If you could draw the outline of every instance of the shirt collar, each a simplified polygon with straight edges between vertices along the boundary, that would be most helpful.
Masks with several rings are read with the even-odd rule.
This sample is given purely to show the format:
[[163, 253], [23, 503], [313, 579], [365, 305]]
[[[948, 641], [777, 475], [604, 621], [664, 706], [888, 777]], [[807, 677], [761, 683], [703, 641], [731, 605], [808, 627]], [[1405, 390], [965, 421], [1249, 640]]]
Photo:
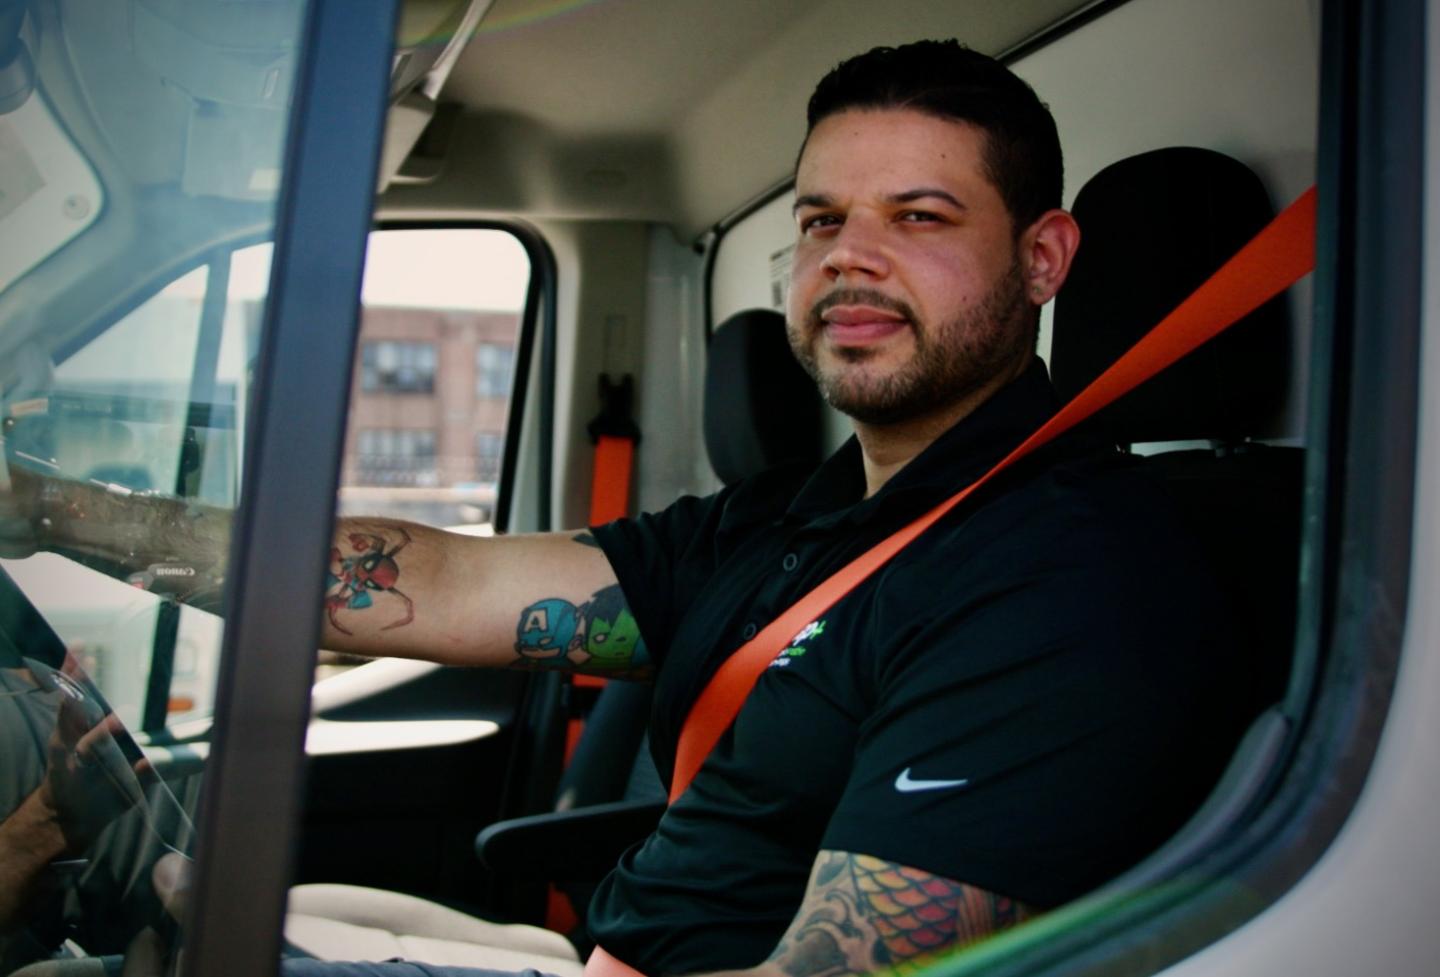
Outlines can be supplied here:
[[786, 518], [815, 523], [862, 522], [897, 505], [931, 505], [976, 480], [1053, 415], [1059, 404], [1043, 362], [1036, 357], [1023, 373], [951, 427], [897, 473], [872, 497], [864, 500], [865, 480], [860, 446], [854, 435], [820, 466], [801, 489], [787, 511]]

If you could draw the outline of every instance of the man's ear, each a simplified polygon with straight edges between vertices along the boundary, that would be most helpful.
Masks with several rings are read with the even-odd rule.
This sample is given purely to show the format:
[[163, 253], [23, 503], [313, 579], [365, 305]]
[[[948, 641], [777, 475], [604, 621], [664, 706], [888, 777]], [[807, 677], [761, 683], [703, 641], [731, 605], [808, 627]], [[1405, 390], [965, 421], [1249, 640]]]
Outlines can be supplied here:
[[1042, 214], [1020, 237], [1019, 252], [1025, 283], [1027, 298], [1036, 306], [1042, 305], [1054, 297], [1066, 279], [1075, 253], [1080, 243], [1080, 229], [1071, 215], [1063, 210], [1053, 209]]

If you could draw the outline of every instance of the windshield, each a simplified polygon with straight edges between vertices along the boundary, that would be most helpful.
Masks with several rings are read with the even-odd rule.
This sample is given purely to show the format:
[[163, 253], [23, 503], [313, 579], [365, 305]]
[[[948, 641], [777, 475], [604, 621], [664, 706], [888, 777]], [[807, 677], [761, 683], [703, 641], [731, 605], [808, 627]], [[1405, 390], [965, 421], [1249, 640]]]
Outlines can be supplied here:
[[[189, 852], [219, 669], [229, 513], [240, 498], [249, 383], [258, 347], [303, 2], [239, 3], [210, 0], [114, 0], [104, 4], [38, 0], [22, 7], [25, 16], [0, 18], [0, 50], [21, 46], [28, 81], [0, 105], [0, 396], [4, 462], [0, 485], [0, 611], [0, 975], [37, 960], [88, 955], [119, 959], [142, 937], [168, 945], [176, 931], [163, 908], [165, 857]], [[203, 536], [203, 557], [184, 556], [179, 542]]]

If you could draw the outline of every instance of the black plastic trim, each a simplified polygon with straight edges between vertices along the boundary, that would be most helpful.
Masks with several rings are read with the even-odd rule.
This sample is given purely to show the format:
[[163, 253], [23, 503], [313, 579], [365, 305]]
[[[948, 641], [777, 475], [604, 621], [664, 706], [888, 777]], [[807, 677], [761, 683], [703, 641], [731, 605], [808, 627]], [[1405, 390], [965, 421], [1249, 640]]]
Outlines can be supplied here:
[[303, 789], [303, 748], [323, 592], [323, 572], [332, 529], [366, 242], [371, 223], [398, 0], [312, 0], [306, 9], [285, 156], [284, 183], [276, 216], [276, 245], [257, 361], [242, 494], [235, 518], [226, 597], [227, 623], [221, 659], [213, 746], [200, 805], [196, 872], [189, 903], [185, 968], [188, 977], [275, 974], [281, 947], [281, 929]]
[[478, 858], [491, 870], [511, 877], [559, 882], [597, 882], [614, 869], [624, 851], [653, 833], [666, 807], [662, 800], [625, 800], [499, 821], [479, 831], [474, 847]]
[[538, 334], [542, 353], [537, 441], [540, 447], [537, 466], [540, 524], [534, 528], [542, 531], [549, 528], [553, 472], [554, 408], [556, 377], [555, 349], [558, 329], [556, 316], [557, 266], [549, 244], [534, 226], [518, 221], [467, 221], [405, 219], [378, 221], [377, 230], [436, 229], [470, 229], [499, 230], [510, 234], [523, 246], [531, 266], [519, 334], [517, 338], [513, 380], [493, 523], [498, 534], [509, 529], [531, 369]]
[[[541, 315], [540, 342], [540, 400], [538, 406], [538, 442], [537, 519], [536, 532], [551, 529], [554, 467], [555, 399], [557, 379], [556, 351], [558, 340], [557, 306], [558, 272], [553, 253], [540, 233], [528, 225], [516, 224], [511, 227], [531, 257], [532, 267], [540, 269], [541, 274], [532, 273], [526, 301], [527, 333], [533, 337], [536, 333], [533, 317]], [[523, 426], [523, 413], [515, 410], [509, 419], [497, 513], [496, 530], [503, 532], [509, 528], [511, 501]], [[528, 382], [534, 349], [533, 341], [516, 360], [517, 382]]]

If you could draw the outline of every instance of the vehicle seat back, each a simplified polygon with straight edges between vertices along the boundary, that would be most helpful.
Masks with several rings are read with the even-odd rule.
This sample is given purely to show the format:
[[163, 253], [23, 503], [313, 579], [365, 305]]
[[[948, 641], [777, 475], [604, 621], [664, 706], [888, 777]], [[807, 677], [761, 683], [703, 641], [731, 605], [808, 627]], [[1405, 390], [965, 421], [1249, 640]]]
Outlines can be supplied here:
[[715, 328], [707, 350], [704, 401], [704, 432], [707, 455], [716, 474], [727, 485], [788, 461], [818, 464], [824, 452], [822, 404], [814, 383], [795, 359], [787, 342], [783, 315], [770, 309], [751, 309], [730, 316]]
[[[1113, 442], [1145, 457], [1136, 463], [1162, 483], [1199, 542], [1232, 606], [1247, 668], [1243, 717], [1225, 717], [1227, 729], [1251, 728], [1217, 790], [1179, 836], [1126, 877], [1131, 884], [1170, 871], [1234, 827], [1264, 785], [1285, 725], [1272, 708], [1283, 696], [1290, 668], [1296, 614], [1303, 451], [1255, 440], [1273, 432], [1273, 417], [1285, 394], [1289, 362], [1287, 306], [1283, 296], [1265, 305], [1210, 343], [1106, 409], [1091, 422]], [[1172, 147], [1128, 158], [1098, 173], [1077, 195], [1072, 211], [1082, 231], [1082, 245], [1055, 307], [1050, 371], [1062, 399], [1072, 397], [1204, 281], [1274, 216], [1260, 179], [1242, 163], [1211, 150]]]

